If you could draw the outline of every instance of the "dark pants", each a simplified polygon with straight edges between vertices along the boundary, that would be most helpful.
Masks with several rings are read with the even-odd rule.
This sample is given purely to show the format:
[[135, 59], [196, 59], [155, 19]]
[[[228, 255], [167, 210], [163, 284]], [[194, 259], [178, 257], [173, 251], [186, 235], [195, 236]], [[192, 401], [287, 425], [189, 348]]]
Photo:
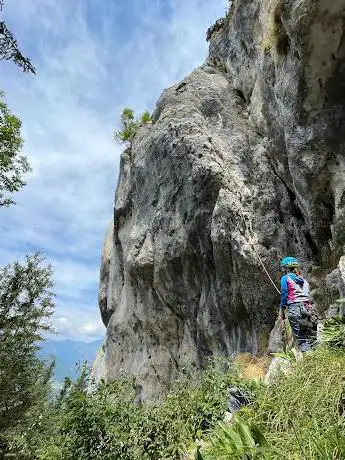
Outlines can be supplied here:
[[296, 303], [288, 305], [287, 310], [287, 315], [294, 335], [297, 341], [299, 347], [302, 352], [307, 351], [311, 349], [310, 340], [309, 340], [306, 332], [300, 326], [301, 315], [301, 311], [303, 307], [303, 303]]

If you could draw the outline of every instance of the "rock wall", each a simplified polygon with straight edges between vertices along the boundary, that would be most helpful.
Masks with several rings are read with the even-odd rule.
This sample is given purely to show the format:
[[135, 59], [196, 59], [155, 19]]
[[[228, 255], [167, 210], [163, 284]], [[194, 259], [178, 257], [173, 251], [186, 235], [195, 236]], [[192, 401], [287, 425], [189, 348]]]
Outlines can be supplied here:
[[100, 305], [103, 321], [107, 327], [106, 362], [106, 378], [112, 380], [123, 372], [137, 375], [138, 398], [155, 398], [183, 366], [202, 367], [209, 355], [248, 351], [256, 353], [265, 349], [270, 328], [274, 322], [279, 296], [262, 268], [261, 260], [275, 281], [279, 283], [278, 262], [283, 255], [295, 255], [304, 261], [304, 268], [315, 288], [315, 298], [322, 299], [329, 286], [333, 293], [342, 290], [337, 264], [344, 251], [345, 167], [344, 144], [345, 52], [344, 31], [345, 1], [277, 0], [236, 0], [220, 28], [211, 35], [209, 59], [178, 84], [164, 91], [157, 104], [152, 124], [139, 130], [131, 147], [122, 154], [113, 224], [108, 233], [102, 258], [100, 293]]

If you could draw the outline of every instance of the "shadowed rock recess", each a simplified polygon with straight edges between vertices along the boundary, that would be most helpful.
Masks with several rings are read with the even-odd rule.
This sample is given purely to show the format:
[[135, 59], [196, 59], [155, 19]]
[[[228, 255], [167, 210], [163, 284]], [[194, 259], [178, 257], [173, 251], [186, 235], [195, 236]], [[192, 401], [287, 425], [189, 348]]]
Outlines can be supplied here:
[[264, 352], [269, 332], [274, 322], [279, 297], [260, 264], [259, 255], [274, 280], [279, 282], [278, 263], [282, 255], [295, 255], [305, 262], [303, 267], [314, 288], [314, 297], [321, 311], [328, 309], [334, 300], [345, 294], [344, 224], [345, 220], [345, 112], [345, 0], [294, 1], [264, 0], [236, 0], [226, 18], [210, 34], [210, 51], [207, 61], [178, 84], [164, 91], [157, 104], [152, 124], [139, 129], [133, 143], [122, 155], [113, 222], [108, 232], [102, 257], [100, 292], [100, 308], [107, 331], [105, 359], [106, 379], [111, 380], [125, 372], [137, 376], [138, 398], [151, 399], [157, 396], [183, 366], [202, 367], [209, 355], [229, 355], [237, 351]]

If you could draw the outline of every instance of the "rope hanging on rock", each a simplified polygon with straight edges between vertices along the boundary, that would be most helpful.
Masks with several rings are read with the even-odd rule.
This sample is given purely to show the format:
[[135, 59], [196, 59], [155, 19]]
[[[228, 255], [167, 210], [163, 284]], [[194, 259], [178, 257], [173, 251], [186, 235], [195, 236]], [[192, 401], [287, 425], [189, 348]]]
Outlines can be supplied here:
[[254, 242], [254, 239], [248, 225], [246, 220], [244, 214], [242, 213], [243, 220], [247, 231], [249, 235], [249, 243], [251, 244], [252, 248], [254, 251], [256, 256], [260, 262], [262, 266], [264, 271], [275, 289], [279, 294], [280, 295], [281, 293], [268, 272], [257, 250], [256, 249]]

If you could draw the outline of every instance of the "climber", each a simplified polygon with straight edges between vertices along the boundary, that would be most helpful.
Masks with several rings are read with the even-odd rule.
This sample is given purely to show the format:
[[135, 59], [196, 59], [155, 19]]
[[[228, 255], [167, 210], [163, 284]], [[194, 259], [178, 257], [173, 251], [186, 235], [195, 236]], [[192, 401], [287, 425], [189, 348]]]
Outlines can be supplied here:
[[311, 305], [308, 282], [299, 274], [299, 263], [297, 259], [293, 257], [284, 257], [281, 261], [280, 265], [285, 272], [281, 279], [281, 299], [279, 316], [283, 319], [285, 318], [285, 312], [287, 309], [287, 315], [294, 335], [297, 341], [299, 347], [302, 352], [310, 350], [311, 346], [310, 341], [306, 332], [300, 325], [301, 318], [310, 309]]

